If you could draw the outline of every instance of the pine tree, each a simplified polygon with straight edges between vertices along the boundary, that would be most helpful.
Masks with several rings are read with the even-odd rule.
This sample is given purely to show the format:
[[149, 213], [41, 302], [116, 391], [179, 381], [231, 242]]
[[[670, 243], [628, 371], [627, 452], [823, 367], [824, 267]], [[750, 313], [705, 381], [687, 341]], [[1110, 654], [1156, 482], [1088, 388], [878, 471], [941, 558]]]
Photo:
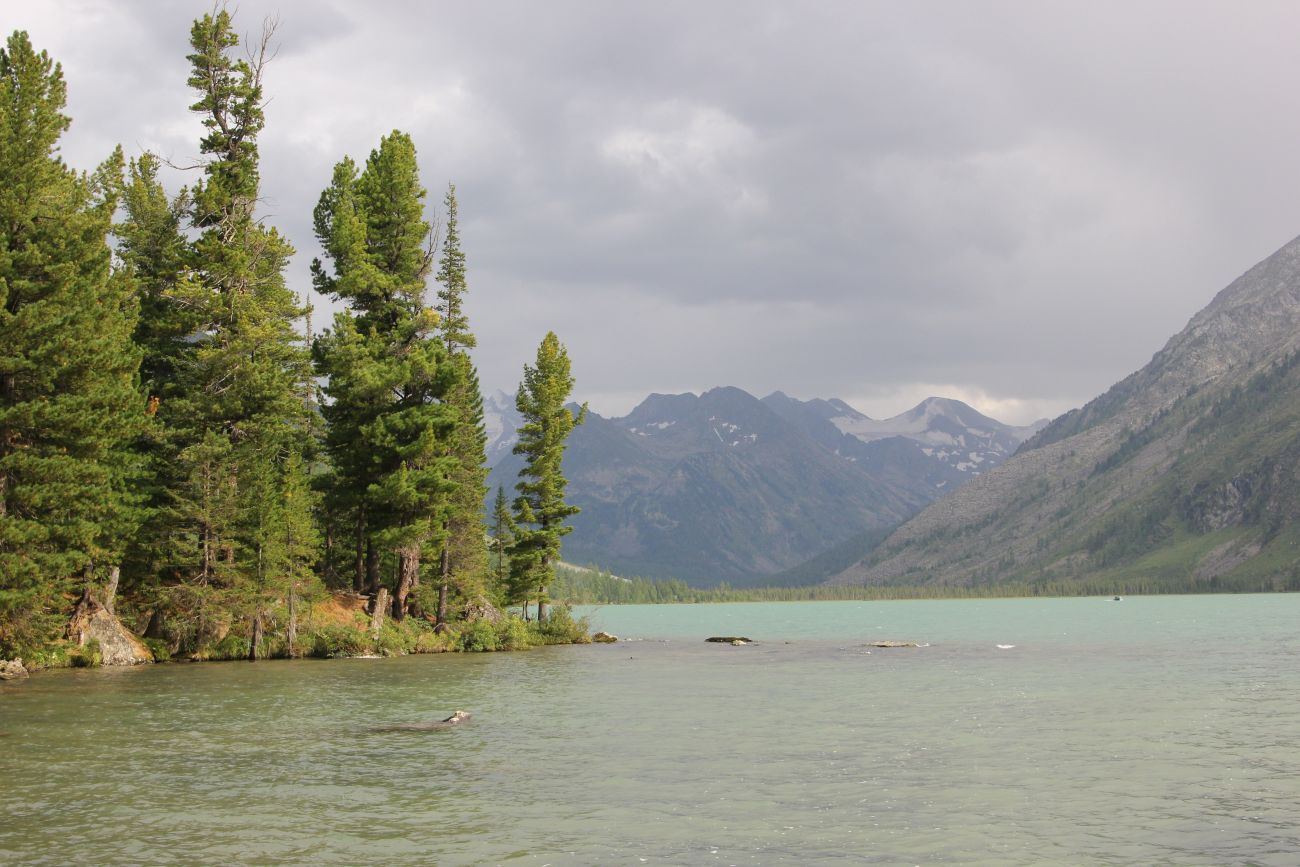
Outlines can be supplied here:
[[160, 161], [149, 153], [129, 163], [122, 199], [123, 220], [114, 227], [119, 259], [135, 285], [140, 307], [133, 340], [141, 351], [140, 386], [145, 402], [147, 421], [134, 447], [141, 465], [142, 526], [129, 547], [126, 566], [128, 590], [155, 604], [161, 593], [160, 579], [170, 528], [160, 520], [172, 500], [173, 491], [182, 484], [171, 429], [159, 420], [159, 408], [177, 398], [183, 359], [192, 347], [185, 341], [201, 327], [195, 311], [176, 302], [177, 290], [189, 281], [190, 246], [183, 230], [188, 201], [186, 192], [170, 199], [158, 177]]
[[259, 653], [265, 618], [284, 604], [286, 649], [289, 655], [297, 655], [296, 641], [299, 604], [304, 595], [311, 596], [317, 581], [311, 568], [319, 548], [319, 534], [313, 519], [313, 506], [316, 496], [309, 483], [304, 463], [298, 452], [292, 452], [284, 462], [281, 475], [264, 483], [257, 504], [259, 511], [257, 546], [259, 556], [256, 580], [253, 589], [255, 618], [249, 652], [249, 659], [255, 659]]
[[436, 624], [442, 628], [448, 620], [448, 596], [453, 585], [463, 598], [481, 592], [487, 566], [482, 504], [486, 493], [486, 434], [483, 421], [482, 398], [476, 371], [467, 351], [477, 345], [463, 307], [467, 289], [465, 256], [460, 245], [457, 202], [454, 185], [449, 185], [445, 200], [447, 214], [438, 275], [439, 333], [456, 374], [455, 381], [447, 396], [447, 403], [456, 411], [456, 421], [449, 438], [449, 455], [452, 460], [450, 476], [451, 489], [445, 526], [446, 540], [441, 551]]
[[476, 339], [469, 329], [468, 319], [464, 311], [464, 297], [467, 291], [466, 258], [461, 248], [458, 219], [458, 205], [454, 185], [450, 185], [444, 200], [447, 213], [440, 265], [437, 280], [441, 288], [436, 292], [440, 302], [438, 309], [441, 319], [439, 331], [449, 355], [475, 347]]
[[499, 485], [493, 507], [492, 548], [496, 557], [494, 577], [496, 594], [507, 603], [515, 601], [509, 598], [510, 561], [508, 552], [514, 541], [515, 527], [508, 500], [503, 486]]
[[451, 467], [447, 442], [457, 415], [445, 400], [457, 377], [437, 333], [438, 315], [424, 304], [427, 280], [432, 266], [431, 226], [422, 218], [425, 190], [420, 186], [414, 146], [409, 136], [396, 131], [382, 140], [360, 173], [350, 158], [340, 162], [315, 211], [316, 234], [334, 268], [314, 262], [313, 273], [317, 288], [349, 303], [350, 309], [336, 315], [333, 328], [315, 343], [317, 370], [329, 379], [324, 391], [330, 400], [321, 408], [328, 425], [326, 439], [336, 478], [333, 502], [350, 504], [357, 532], [358, 570], [363, 546], [368, 590], [377, 595], [381, 555], [395, 556], [398, 574], [392, 614], [399, 619], [406, 615], [408, 595], [417, 587], [425, 549], [438, 550], [444, 542]]
[[[171, 532], [172, 571], [193, 588], [185, 597], [218, 604], [248, 621], [254, 644], [267, 611], [264, 587], [270, 514], [263, 501], [288, 489], [290, 460], [311, 451], [311, 422], [307, 401], [311, 380], [310, 360], [296, 326], [307, 313], [282, 276], [293, 249], [279, 233], [255, 217], [260, 184], [257, 139], [264, 126], [262, 81], [273, 27], [264, 28], [262, 40], [246, 58], [236, 59], [239, 41], [225, 9], [197, 20], [191, 30], [190, 85], [200, 97], [190, 108], [201, 116], [206, 133], [199, 146], [204, 157], [203, 176], [188, 199], [188, 219], [197, 236], [187, 254], [191, 276], [169, 290], [176, 305], [193, 313], [197, 327], [176, 362], [178, 384], [175, 397], [159, 406], [159, 417], [175, 447], [174, 465], [183, 477], [176, 501], [165, 514], [176, 523]], [[207, 620], [205, 611], [189, 612], [190, 619]], [[295, 507], [311, 509], [305, 500]]]
[[201, 323], [194, 311], [176, 302], [177, 289], [186, 282], [189, 272], [189, 245], [183, 230], [188, 201], [186, 191], [171, 199], [158, 178], [161, 163], [155, 155], [147, 152], [137, 160], [130, 161], [122, 199], [124, 218], [113, 230], [118, 242], [117, 251], [135, 283], [140, 306], [134, 339], [143, 352], [140, 373], [142, 386], [155, 410], [162, 400], [169, 399], [177, 383], [179, 360], [185, 347], [185, 339], [196, 332]]
[[65, 593], [105, 579], [114, 585], [124, 540], [130, 536], [136, 516], [131, 485], [135, 467], [128, 448], [145, 413], [133, 385], [140, 358], [130, 340], [136, 312], [129, 279], [112, 271], [108, 234], [121, 187], [122, 159], [120, 150], [91, 177], [71, 171], [57, 156], [58, 140], [71, 122], [64, 113], [66, 90], [61, 69], [45, 52], [36, 53], [25, 33], [15, 32], [0, 52], [0, 657], [37, 647], [51, 639], [66, 613]]
[[537, 593], [539, 621], [547, 619], [547, 588], [554, 575], [554, 564], [559, 558], [562, 537], [573, 531], [564, 521], [581, 510], [564, 500], [567, 482], [562, 473], [562, 460], [568, 436], [573, 427], [585, 421], [587, 410], [585, 403], [575, 415], [566, 405], [574, 384], [567, 352], [553, 332], [548, 332], [538, 349], [535, 366], [525, 365], [523, 381], [516, 395], [516, 407], [524, 419], [513, 452], [526, 458], [516, 488], [519, 494], [515, 501], [516, 540], [510, 551], [512, 582], [521, 593]]

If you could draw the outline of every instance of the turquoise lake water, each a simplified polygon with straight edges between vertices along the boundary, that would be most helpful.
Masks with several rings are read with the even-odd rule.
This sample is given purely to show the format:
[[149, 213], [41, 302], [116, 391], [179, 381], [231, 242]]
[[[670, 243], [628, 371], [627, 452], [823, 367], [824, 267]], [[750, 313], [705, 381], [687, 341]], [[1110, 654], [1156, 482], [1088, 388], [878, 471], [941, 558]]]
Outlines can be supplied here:
[[[1299, 864], [1300, 860], [1300, 595], [1097, 598], [603, 607], [585, 610], [594, 626], [630, 639], [613, 645], [540, 649], [524, 653], [291, 662], [179, 664], [115, 670], [52, 672], [0, 688], [0, 863], [773, 864]], [[379, 731], [385, 726], [439, 719], [459, 708], [473, 712], [472, 722], [444, 731]], [[734, 634], [754, 638], [750, 647], [705, 644], [704, 637]], [[927, 647], [883, 649], [866, 646], [881, 639], [918, 641]]]

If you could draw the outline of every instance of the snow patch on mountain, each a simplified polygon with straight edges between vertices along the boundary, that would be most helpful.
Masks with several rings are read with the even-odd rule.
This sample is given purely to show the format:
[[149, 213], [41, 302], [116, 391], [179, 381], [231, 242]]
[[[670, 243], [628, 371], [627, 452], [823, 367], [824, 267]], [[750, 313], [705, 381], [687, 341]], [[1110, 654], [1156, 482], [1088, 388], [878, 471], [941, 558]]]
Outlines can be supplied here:
[[829, 419], [841, 432], [866, 443], [893, 437], [903, 437], [917, 442], [926, 455], [942, 462], [966, 475], [974, 476], [1000, 463], [1014, 453], [1021, 443], [1042, 427], [1044, 421], [1024, 426], [1005, 425], [980, 413], [965, 403], [952, 399], [931, 397], [909, 410], [891, 418], [879, 420], [870, 418], [837, 399], [824, 402], [835, 410]]
[[510, 453], [518, 439], [518, 429], [523, 423], [522, 416], [518, 413], [514, 396], [499, 389], [483, 397], [483, 415], [486, 438], [486, 457], [488, 466], [494, 466], [505, 455]]

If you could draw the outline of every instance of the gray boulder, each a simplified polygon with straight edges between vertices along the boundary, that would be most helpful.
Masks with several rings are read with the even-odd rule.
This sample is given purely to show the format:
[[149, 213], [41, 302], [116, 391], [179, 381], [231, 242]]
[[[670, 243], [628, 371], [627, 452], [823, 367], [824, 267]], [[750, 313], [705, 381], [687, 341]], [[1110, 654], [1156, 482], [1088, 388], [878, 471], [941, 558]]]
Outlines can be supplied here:
[[13, 660], [0, 660], [0, 680], [14, 680], [26, 678], [29, 676], [27, 671], [23, 664], [21, 659], [15, 659]]

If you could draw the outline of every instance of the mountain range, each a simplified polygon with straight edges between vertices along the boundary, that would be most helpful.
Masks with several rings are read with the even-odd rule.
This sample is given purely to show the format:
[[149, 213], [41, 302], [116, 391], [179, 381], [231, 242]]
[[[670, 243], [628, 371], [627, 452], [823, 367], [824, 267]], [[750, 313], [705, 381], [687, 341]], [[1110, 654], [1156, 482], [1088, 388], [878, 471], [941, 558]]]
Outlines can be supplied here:
[[1014, 456], [928, 506], [863, 557], [832, 577], [833, 583], [973, 585], [1012, 582], [1033, 585], [1123, 584], [1136, 590], [1300, 589], [1300, 239], [1295, 239], [1227, 286], [1144, 366], [1083, 407], [1063, 415], [1028, 439]]
[[[1019, 429], [986, 417], [960, 401], [931, 398], [893, 419], [872, 420], [840, 400], [797, 400], [778, 392], [760, 400], [738, 388], [720, 387], [699, 394], [652, 394], [626, 416], [610, 419], [594, 413], [572, 433], [564, 461], [569, 500], [582, 509], [564, 546], [566, 560], [648, 577], [675, 577], [701, 585], [767, 582], [829, 551], [839, 553], [808, 575], [824, 579], [826, 569], [847, 566], [864, 546], [936, 498], [1002, 462], [1042, 424]], [[510, 452], [520, 422], [511, 397], [500, 391], [484, 399], [492, 497], [498, 485], [511, 492], [522, 462]]]

